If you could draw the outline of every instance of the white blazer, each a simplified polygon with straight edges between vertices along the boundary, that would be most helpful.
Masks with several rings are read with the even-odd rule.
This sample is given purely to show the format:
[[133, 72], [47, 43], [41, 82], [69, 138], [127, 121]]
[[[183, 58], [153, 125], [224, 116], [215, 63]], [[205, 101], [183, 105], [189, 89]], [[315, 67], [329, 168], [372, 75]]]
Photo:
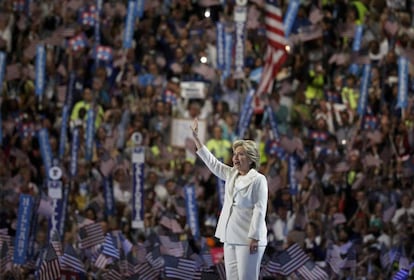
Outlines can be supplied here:
[[267, 228], [265, 219], [266, 215], [268, 196], [267, 178], [252, 168], [248, 173], [240, 178], [238, 182], [241, 185], [234, 192], [236, 179], [239, 175], [238, 170], [221, 162], [204, 146], [197, 151], [198, 155], [203, 161], [214, 175], [225, 181], [225, 196], [222, 210], [218, 222], [215, 235], [222, 242], [239, 245], [246, 245], [250, 244], [250, 239], [254, 239], [259, 240], [259, 246], [267, 246]]

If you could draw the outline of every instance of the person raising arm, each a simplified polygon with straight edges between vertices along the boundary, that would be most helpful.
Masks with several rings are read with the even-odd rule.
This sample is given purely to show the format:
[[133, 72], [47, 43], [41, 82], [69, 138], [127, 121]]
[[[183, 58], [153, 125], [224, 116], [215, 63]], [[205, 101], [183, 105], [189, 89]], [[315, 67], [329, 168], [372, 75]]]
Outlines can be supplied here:
[[214, 175], [225, 181], [225, 195], [223, 205], [217, 225], [215, 235], [224, 245], [224, 260], [226, 272], [226, 279], [243, 280], [259, 279], [260, 265], [267, 243], [266, 213], [268, 197], [268, 189], [267, 180], [265, 176], [257, 171], [260, 161], [260, 156], [255, 142], [251, 140], [235, 140], [232, 145], [233, 153], [232, 160], [233, 166], [226, 165], [217, 159], [201, 142], [198, 136], [198, 120], [194, 119], [191, 128], [198, 155]]

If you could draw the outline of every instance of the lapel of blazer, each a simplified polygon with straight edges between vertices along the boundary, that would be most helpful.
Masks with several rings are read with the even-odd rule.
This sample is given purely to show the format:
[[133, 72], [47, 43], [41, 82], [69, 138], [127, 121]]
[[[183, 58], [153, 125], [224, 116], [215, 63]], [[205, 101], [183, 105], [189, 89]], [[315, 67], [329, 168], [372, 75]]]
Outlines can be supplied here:
[[[236, 192], [233, 190], [232, 194], [233, 200], [237, 192], [238, 192], [248, 187], [257, 175], [257, 171], [254, 169], [250, 169], [250, 171], [244, 176], [243, 177], [239, 182], [241, 185]], [[234, 177], [234, 181], [235, 179], [237, 177]], [[233, 187], [234, 189], [234, 185], [233, 183]]]

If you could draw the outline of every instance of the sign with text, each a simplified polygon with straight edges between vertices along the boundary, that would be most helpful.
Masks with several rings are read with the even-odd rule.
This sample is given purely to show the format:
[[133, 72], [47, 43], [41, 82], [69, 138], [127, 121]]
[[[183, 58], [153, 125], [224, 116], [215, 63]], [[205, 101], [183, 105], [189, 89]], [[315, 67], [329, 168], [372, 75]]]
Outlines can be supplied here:
[[[174, 118], [171, 123], [171, 145], [175, 147], [179, 147], [184, 148], [186, 147], [186, 139], [193, 139], [191, 128], [190, 128], [194, 120], [190, 119]], [[205, 120], [198, 120], [198, 136], [201, 142], [204, 143], [206, 139], [206, 133], [207, 125]]]
[[180, 85], [181, 91], [181, 95], [183, 98], [187, 98], [189, 99], [193, 98], [204, 99], [206, 95], [207, 88], [205, 82], [187, 81], [185, 82], [181, 82]]

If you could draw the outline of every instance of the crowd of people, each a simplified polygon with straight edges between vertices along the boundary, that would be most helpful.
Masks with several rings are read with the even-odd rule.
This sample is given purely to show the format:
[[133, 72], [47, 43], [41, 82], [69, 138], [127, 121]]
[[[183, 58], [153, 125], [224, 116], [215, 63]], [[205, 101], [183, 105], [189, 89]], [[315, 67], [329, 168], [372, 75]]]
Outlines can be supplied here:
[[[216, 23], [220, 21], [232, 27], [235, 1], [194, 1], [188, 0], [146, 1], [142, 13], [134, 21], [131, 47], [126, 48], [124, 40], [129, 1], [34, 0], [30, 1], [5, 0], [0, 2], [0, 50], [5, 56], [1, 93], [0, 174], [0, 279], [26, 279], [42, 273], [42, 254], [54, 240], [49, 232], [50, 212], [34, 209], [31, 223], [33, 243], [32, 253], [24, 265], [13, 264], [13, 240], [17, 233], [19, 198], [23, 194], [32, 196], [38, 207], [48, 200], [48, 171], [38, 134], [40, 130], [47, 131], [53, 163], [63, 170], [62, 185], [69, 190], [64, 230], [61, 234], [62, 257], [69, 252], [82, 262], [78, 272], [90, 279], [116, 279], [115, 274], [138, 279], [174, 279], [163, 266], [170, 257], [193, 259], [205, 272], [192, 277], [223, 277], [220, 267], [220, 242], [213, 237], [221, 207], [220, 182], [197, 157], [191, 135], [186, 139], [176, 121], [198, 119], [204, 143], [215, 156], [231, 165], [232, 143], [237, 139], [252, 139], [260, 148], [260, 172], [266, 176], [269, 188], [267, 213], [268, 245], [263, 257], [261, 275], [262, 279], [311, 279], [295, 271], [285, 276], [274, 265], [283, 251], [297, 243], [308, 257], [308, 262], [324, 271], [329, 279], [389, 279], [403, 272], [405, 279], [413, 276], [414, 205], [413, 190], [414, 162], [414, 113], [412, 73], [412, 51], [414, 35], [411, 1], [355, 0], [301, 1], [292, 28], [287, 60], [275, 78], [273, 91], [252, 97], [253, 112], [241, 136], [241, 120], [248, 114], [243, 102], [261, 81], [255, 75], [264, 64], [267, 41], [264, 21], [264, 0], [249, 1], [245, 33], [243, 73], [225, 73], [217, 66]], [[145, 149], [143, 229], [132, 228], [133, 183], [132, 153], [136, 144], [137, 131], [141, 137], [140, 145]], [[196, 239], [188, 223], [184, 187], [190, 184], [195, 187], [200, 235]], [[109, 234], [129, 241], [127, 248], [120, 246], [112, 261], [98, 265], [96, 261]], [[91, 247], [82, 247], [81, 224], [98, 224], [102, 225], [100, 242]], [[399, 70], [399, 57], [407, 57], [409, 64], [407, 103], [400, 104], [399, 86], [402, 82]], [[45, 86], [39, 94], [37, 87], [37, 45], [45, 46]], [[366, 108], [362, 114], [358, 109], [363, 73], [362, 65], [371, 64]], [[205, 96], [195, 98], [182, 95], [183, 82], [203, 83]], [[113, 213], [108, 214], [103, 185], [109, 177], [112, 184], [115, 204]], [[91, 107], [94, 113], [92, 154], [87, 148], [88, 118]], [[123, 270], [115, 266], [130, 253], [135, 258], [136, 270]], [[79, 133], [75, 175], [70, 169], [75, 129]], [[353, 47], [356, 25], [364, 26], [359, 49]], [[290, 1], [282, 1], [279, 5], [285, 14]], [[215, 258], [209, 262], [202, 258], [207, 252]], [[62, 139], [62, 125], [66, 128], [66, 137]], [[160, 255], [164, 257], [163, 265], [156, 261]]]

